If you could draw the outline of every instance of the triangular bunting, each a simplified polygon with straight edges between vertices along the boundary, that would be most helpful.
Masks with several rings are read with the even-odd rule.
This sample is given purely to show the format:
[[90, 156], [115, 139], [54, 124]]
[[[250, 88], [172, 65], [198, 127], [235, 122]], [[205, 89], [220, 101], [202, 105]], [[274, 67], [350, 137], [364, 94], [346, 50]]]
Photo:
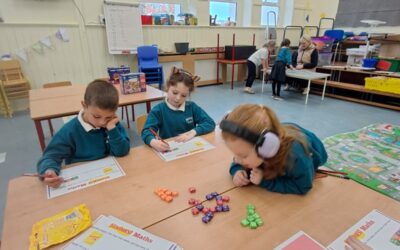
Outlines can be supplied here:
[[59, 28], [55, 35], [56, 35], [57, 38], [65, 42], [69, 42], [69, 38], [68, 38], [65, 28]]
[[38, 41], [46, 47], [50, 49], [54, 49], [52, 42], [49, 36], [41, 39], [39, 40], [41, 41]]
[[23, 60], [23, 61], [28, 62], [28, 55], [26, 50], [25, 49], [21, 49], [17, 51], [16, 54], [17, 56]]
[[34, 44], [31, 46], [32, 49], [39, 54], [43, 54], [44, 53], [43, 48], [41, 43], [38, 42]]

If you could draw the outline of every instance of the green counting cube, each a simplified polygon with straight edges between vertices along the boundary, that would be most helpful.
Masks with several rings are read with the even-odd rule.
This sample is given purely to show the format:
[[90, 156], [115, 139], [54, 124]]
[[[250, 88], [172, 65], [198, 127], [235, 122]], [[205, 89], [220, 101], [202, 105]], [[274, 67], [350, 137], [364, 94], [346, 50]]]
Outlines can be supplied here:
[[258, 226], [262, 226], [264, 224], [262, 220], [260, 219], [256, 219], [255, 221], [257, 225]]
[[250, 228], [252, 229], [256, 229], [258, 227], [256, 222], [250, 222]]
[[241, 221], [241, 225], [245, 227], [249, 226], [250, 222], [246, 219], [244, 219]]

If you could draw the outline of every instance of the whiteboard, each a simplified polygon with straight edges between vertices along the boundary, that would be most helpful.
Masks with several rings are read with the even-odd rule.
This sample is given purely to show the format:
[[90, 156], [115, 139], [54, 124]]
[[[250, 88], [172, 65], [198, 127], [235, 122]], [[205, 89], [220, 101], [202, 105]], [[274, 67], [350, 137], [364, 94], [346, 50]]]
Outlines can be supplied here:
[[133, 54], [137, 53], [137, 47], [143, 45], [143, 34], [141, 21], [141, 17], [138, 4], [132, 4], [130, 5], [114, 3], [110, 4], [108, 3], [104, 3], [104, 12], [106, 23], [106, 32], [108, 45], [108, 49], [110, 54]]

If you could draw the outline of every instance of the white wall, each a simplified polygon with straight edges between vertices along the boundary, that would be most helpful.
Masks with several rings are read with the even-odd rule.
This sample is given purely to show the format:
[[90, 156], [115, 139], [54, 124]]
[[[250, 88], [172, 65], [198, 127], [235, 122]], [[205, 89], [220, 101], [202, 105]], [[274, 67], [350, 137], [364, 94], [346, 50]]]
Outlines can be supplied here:
[[[25, 73], [31, 82], [33, 88], [40, 88], [43, 83], [55, 81], [70, 80], [75, 83], [85, 84], [97, 77], [106, 77], [106, 67], [124, 64], [129, 65], [136, 70], [136, 61], [134, 55], [109, 55], [107, 47], [104, 26], [100, 25], [98, 16], [102, 13], [103, 0], [1, 0], [0, 11], [6, 23], [0, 23], [0, 54], [13, 53], [22, 48], [28, 48], [29, 62], [21, 63]], [[144, 26], [143, 31], [145, 44], [158, 44], [161, 49], [168, 51], [174, 51], [174, 42], [190, 42], [190, 47], [203, 47], [216, 46], [217, 33], [220, 33], [220, 46], [232, 44], [232, 35], [236, 33], [236, 44], [252, 44], [252, 33], [256, 34], [256, 44], [259, 48], [264, 42], [264, 28], [259, 26], [260, 20], [261, 0], [238, 0], [238, 21], [248, 23], [250, 19], [250, 27], [208, 27], [209, 16], [208, 12], [209, 2], [204, 0], [169, 0], [175, 3], [181, 3], [183, 11], [191, 11], [196, 10], [199, 21], [199, 26]], [[319, 17], [323, 12], [327, 17], [334, 17], [337, 10], [338, 0], [281, 0], [281, 25], [291, 18], [284, 18], [284, 12], [291, 14], [291, 10], [287, 7], [294, 3], [293, 24], [305, 25], [305, 21], [298, 17], [309, 12], [310, 16], [309, 25], [318, 25]], [[29, 47], [40, 39], [50, 34], [56, 50], [45, 49], [44, 55], [36, 54]], [[65, 43], [55, 38], [54, 34], [59, 27], [65, 27], [71, 42]], [[298, 34], [289, 32], [288, 37], [293, 36], [293, 45], [298, 38]], [[282, 36], [282, 30], [278, 28], [278, 44]]]

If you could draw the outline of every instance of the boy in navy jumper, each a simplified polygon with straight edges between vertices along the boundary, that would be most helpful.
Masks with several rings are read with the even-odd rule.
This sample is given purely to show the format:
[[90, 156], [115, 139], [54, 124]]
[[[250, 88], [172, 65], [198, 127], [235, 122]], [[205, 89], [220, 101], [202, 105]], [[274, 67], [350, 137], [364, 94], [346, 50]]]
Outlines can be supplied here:
[[311, 189], [316, 171], [318, 167], [323, 165], [327, 160], [327, 154], [323, 144], [315, 134], [293, 123], [280, 123], [274, 112], [267, 107], [261, 105], [251, 104], [243, 104], [234, 109], [220, 124], [222, 132], [222, 136], [225, 141], [227, 146], [234, 154], [234, 161], [231, 165], [230, 169], [230, 173], [233, 177], [233, 182], [235, 186], [245, 186], [252, 183], [273, 192], [297, 194], [305, 194]]
[[106, 81], [100, 80], [95, 80], [87, 86], [82, 104], [83, 109], [79, 112], [78, 116], [66, 124], [58, 131], [44, 151], [43, 155], [37, 164], [37, 170], [40, 175], [44, 175], [43, 181], [48, 185], [52, 187], [58, 187], [64, 180], [59, 176], [61, 169], [61, 165], [65, 160], [65, 164], [69, 164], [77, 162], [96, 160], [111, 155], [119, 157], [128, 154], [130, 149], [130, 141], [124, 129], [119, 122], [119, 120], [115, 113], [118, 107], [119, 99], [118, 92], [114, 86]]
[[[199, 78], [182, 69], [178, 69], [174, 67], [166, 85], [167, 95], [165, 101], [155, 106], [151, 111], [148, 116], [141, 135], [143, 141], [158, 151], [163, 152], [170, 150], [169, 145], [162, 140], [176, 136], [175, 141], [182, 142], [187, 141], [197, 135], [206, 134], [213, 131], [215, 127], [215, 122], [208, 115], [205, 111], [193, 102], [186, 100], [194, 89], [194, 82], [200, 79]], [[154, 135], [151, 130], [159, 133], [159, 139]]]

